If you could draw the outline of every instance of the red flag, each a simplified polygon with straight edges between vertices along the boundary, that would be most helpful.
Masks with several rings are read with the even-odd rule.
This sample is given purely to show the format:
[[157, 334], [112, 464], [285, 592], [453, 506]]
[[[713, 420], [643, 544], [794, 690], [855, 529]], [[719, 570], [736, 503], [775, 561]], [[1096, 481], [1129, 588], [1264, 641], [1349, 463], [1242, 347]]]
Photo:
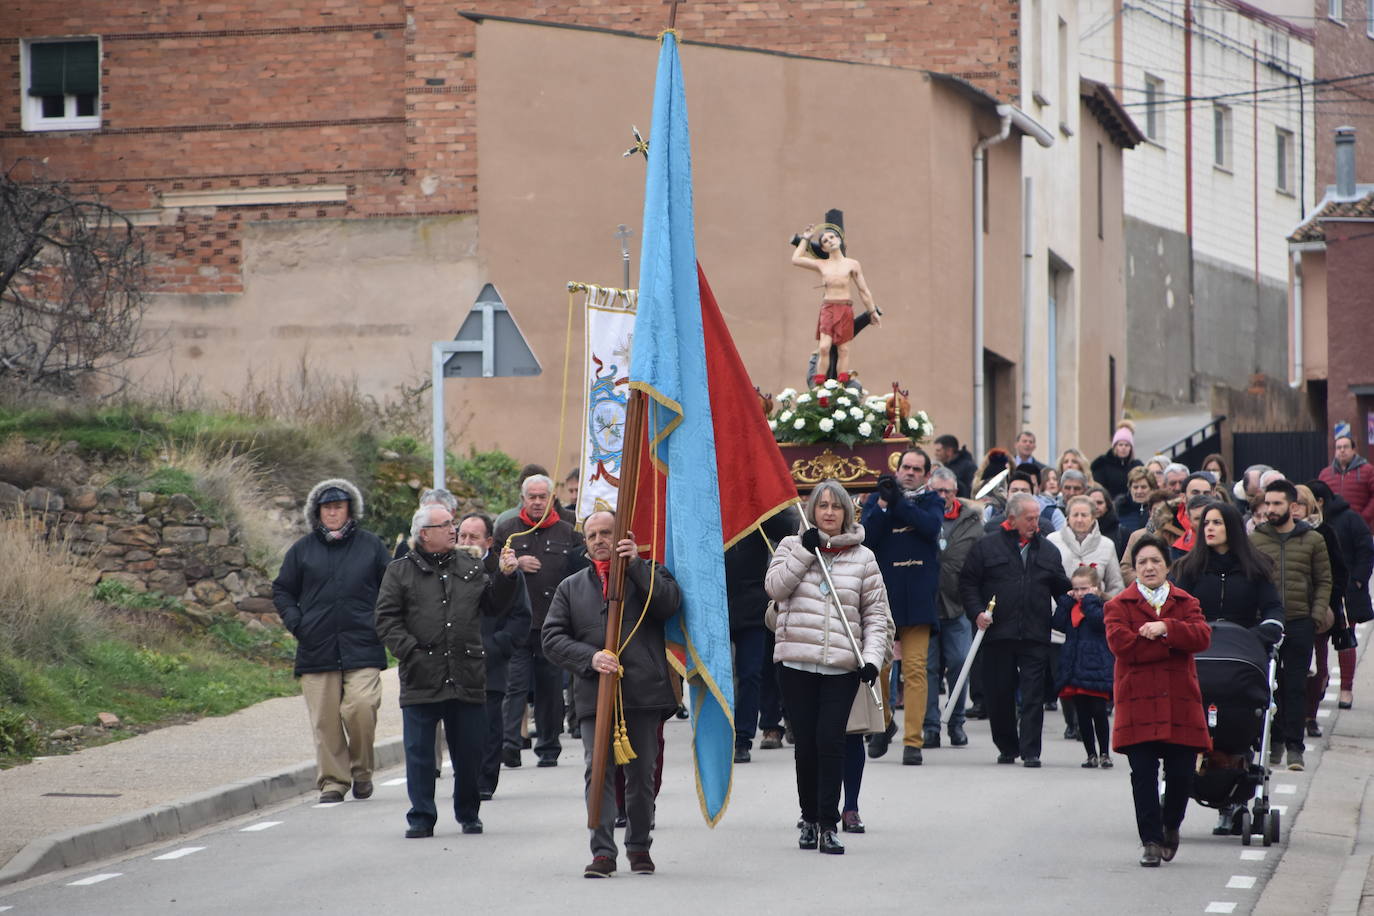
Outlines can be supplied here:
[[[698, 278], [712, 409], [718, 478], [722, 492], [717, 495], [721, 513], [723, 548], [728, 548], [762, 522], [798, 500], [796, 485], [765, 418], [760, 400], [740, 357], [707, 279], [698, 263]], [[641, 468], [632, 527], [641, 545], [654, 544], [654, 559], [663, 560], [665, 479], [661, 468], [650, 459], [647, 438], [640, 443]], [[656, 409], [651, 400], [648, 410]]]

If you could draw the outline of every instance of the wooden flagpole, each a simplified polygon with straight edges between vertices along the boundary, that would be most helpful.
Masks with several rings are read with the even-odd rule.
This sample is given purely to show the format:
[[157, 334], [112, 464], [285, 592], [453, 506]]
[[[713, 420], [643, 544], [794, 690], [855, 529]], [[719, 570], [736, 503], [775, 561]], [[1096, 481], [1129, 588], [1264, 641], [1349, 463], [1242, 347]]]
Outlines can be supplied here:
[[[617, 506], [613, 531], [612, 557], [608, 574], [605, 650], [618, 655], [623, 614], [624, 586], [627, 560], [620, 555], [616, 547], [627, 535], [634, 513], [641, 452], [643, 446], [646, 405], [644, 392], [631, 388], [627, 406]], [[599, 677], [590, 783], [587, 799], [588, 827], [594, 829], [599, 825], [602, 793], [611, 745], [611, 734], [614, 717], [614, 705], [619, 675], [602, 673]]]

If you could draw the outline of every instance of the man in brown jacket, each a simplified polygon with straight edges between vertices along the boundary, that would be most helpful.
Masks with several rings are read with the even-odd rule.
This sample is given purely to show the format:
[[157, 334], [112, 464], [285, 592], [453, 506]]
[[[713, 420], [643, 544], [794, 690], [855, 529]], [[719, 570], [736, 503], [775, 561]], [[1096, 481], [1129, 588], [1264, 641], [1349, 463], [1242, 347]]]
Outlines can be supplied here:
[[1286, 746], [1288, 769], [1298, 771], [1303, 770], [1306, 679], [1312, 660], [1315, 635], [1330, 628], [1332, 621], [1330, 602], [1332, 583], [1331, 566], [1324, 539], [1313, 527], [1292, 518], [1291, 507], [1298, 497], [1294, 484], [1280, 478], [1265, 486], [1263, 510], [1268, 519], [1256, 528], [1251, 537], [1254, 546], [1274, 560], [1277, 584], [1285, 607], [1285, 635], [1279, 651], [1278, 712], [1271, 730], [1270, 765], [1280, 764]]

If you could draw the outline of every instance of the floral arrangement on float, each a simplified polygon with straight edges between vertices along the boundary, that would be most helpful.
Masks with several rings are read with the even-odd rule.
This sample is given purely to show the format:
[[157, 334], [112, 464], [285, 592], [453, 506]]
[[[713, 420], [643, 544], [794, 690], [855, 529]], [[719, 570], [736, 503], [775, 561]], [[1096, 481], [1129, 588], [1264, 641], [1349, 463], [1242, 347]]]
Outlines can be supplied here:
[[806, 493], [816, 484], [829, 477], [838, 480], [854, 493], [873, 489], [880, 475], [894, 473], [903, 451], [911, 445], [926, 441], [934, 435], [934, 425], [925, 411], [912, 411], [907, 392], [894, 382], [890, 393], [875, 396], [852, 379], [846, 386], [831, 378], [803, 392], [788, 388], [773, 396], [761, 394], [764, 412], [800, 492]]
[[806, 445], [829, 442], [850, 446], [866, 443], [878, 443], [892, 439], [905, 439], [917, 443], [930, 439], [934, 432], [934, 425], [925, 411], [912, 412], [907, 395], [894, 381], [892, 392], [884, 395], [873, 395], [865, 389], [844, 386], [834, 379], [828, 380], [801, 393], [789, 387], [773, 397], [768, 421], [777, 442]]

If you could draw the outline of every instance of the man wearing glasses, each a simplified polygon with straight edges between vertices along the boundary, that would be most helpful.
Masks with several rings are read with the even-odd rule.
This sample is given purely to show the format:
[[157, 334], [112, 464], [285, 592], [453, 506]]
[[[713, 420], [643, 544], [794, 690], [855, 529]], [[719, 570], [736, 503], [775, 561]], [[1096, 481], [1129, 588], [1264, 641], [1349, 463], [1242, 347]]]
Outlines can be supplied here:
[[419, 508], [411, 521], [411, 551], [388, 565], [376, 602], [376, 631], [400, 663], [400, 699], [409, 801], [407, 838], [432, 837], [437, 818], [435, 799], [435, 741], [437, 724], [442, 720], [455, 775], [454, 812], [464, 834], [481, 834], [479, 773], [486, 732], [486, 664], [482, 636], [482, 618], [498, 616], [510, 608], [517, 589], [516, 558], [510, 550], [501, 551], [498, 572], [489, 576], [482, 561], [466, 551], [455, 551], [456, 531], [452, 514], [439, 504]]

